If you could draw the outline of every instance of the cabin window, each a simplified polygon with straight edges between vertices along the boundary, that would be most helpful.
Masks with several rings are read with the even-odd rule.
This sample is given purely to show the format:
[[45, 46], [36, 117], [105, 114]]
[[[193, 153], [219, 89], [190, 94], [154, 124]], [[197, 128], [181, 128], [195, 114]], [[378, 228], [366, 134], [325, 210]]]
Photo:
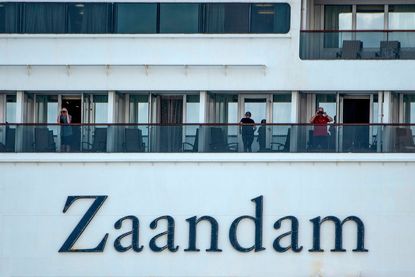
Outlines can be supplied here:
[[72, 3], [68, 5], [68, 33], [106, 33], [110, 32], [110, 14], [111, 8], [110, 4], [96, 3]]
[[0, 3], [0, 33], [17, 33], [20, 31], [19, 26], [20, 20], [19, 16], [20, 12], [20, 5], [16, 3]]
[[265, 4], [252, 4], [251, 19], [251, 33], [288, 33], [290, 24], [290, 6], [287, 4], [274, 4], [269, 3]]
[[117, 3], [116, 6], [115, 17], [116, 21], [115, 28], [115, 33], [157, 33], [157, 4], [143, 3]]
[[160, 6], [160, 33], [198, 33], [199, 29], [200, 11], [199, 13], [200, 5], [191, 3], [192, 4], [161, 3]]
[[66, 33], [66, 14], [65, 5], [56, 3], [24, 3], [24, 7], [23, 30], [24, 33]]

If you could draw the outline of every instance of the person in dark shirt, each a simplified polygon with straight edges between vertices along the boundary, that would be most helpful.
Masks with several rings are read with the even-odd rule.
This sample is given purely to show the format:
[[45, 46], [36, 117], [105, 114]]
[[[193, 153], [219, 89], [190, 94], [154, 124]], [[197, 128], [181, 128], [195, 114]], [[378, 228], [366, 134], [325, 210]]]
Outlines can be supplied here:
[[264, 119], [261, 120], [261, 125], [258, 129], [258, 136], [257, 140], [259, 145], [259, 152], [262, 152], [266, 150], [266, 120]]
[[240, 120], [241, 127], [241, 131], [244, 149], [244, 152], [252, 152], [252, 145], [254, 138], [255, 124], [254, 120], [251, 119], [251, 114], [249, 111], [245, 113], [245, 117]]

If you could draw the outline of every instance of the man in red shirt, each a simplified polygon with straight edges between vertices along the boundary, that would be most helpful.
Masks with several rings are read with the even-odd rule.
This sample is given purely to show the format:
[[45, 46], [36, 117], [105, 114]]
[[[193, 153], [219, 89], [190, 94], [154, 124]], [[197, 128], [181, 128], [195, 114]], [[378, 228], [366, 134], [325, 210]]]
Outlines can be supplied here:
[[327, 149], [328, 147], [328, 136], [327, 123], [331, 122], [334, 120], [329, 116], [327, 114], [321, 106], [317, 110], [315, 115], [311, 117], [310, 122], [311, 123], [315, 125], [314, 127], [313, 134], [313, 146], [316, 148]]

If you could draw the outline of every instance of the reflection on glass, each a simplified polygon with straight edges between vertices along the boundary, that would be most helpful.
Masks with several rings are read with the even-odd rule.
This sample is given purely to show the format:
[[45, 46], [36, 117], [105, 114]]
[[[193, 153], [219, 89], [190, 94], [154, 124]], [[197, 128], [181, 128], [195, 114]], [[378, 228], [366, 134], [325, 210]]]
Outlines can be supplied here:
[[352, 5], [325, 5], [324, 8], [325, 13], [324, 22], [324, 30], [352, 30]]
[[219, 94], [215, 94], [214, 96], [215, 110], [215, 115], [214, 122], [221, 123], [237, 123], [239, 122], [237, 112], [238, 101], [238, 97], [237, 95]]
[[407, 123], [411, 124], [415, 123], [415, 95], [407, 94], [405, 95], [404, 96], [404, 117], [405, 123]]
[[[370, 123], [379, 123], [379, 112], [378, 95], [373, 95], [372, 110], [372, 122]], [[373, 126], [370, 130], [371, 143], [372, 145], [376, 145], [379, 140], [380, 142], [380, 138], [378, 138], [378, 133], [379, 129], [377, 126]]]
[[48, 112], [47, 119], [47, 123], [55, 123], [56, 121], [56, 115], [58, 112], [58, 102], [48, 102], [47, 107]]
[[95, 123], [107, 123], [108, 121], [108, 96], [104, 95], [95, 95], [93, 96], [94, 108], [94, 113]]
[[244, 113], [248, 111], [252, 113], [251, 119], [255, 121], [255, 123], [260, 123], [262, 119], [266, 119], [267, 118], [266, 109], [266, 99], [264, 98], [260, 98], [252, 99], [246, 98], [245, 100]]
[[186, 4], [160, 3], [160, 33], [199, 33], [199, 10], [200, 4]]
[[373, 97], [372, 112], [372, 123], [379, 123], [379, 110], [378, 99], [378, 95], [374, 95]]
[[[352, 30], [352, 5], [327, 5], [323, 7], [325, 12], [324, 17], [324, 30]], [[339, 32], [341, 33], [333, 32], [329, 32], [325, 33], [324, 42], [324, 46], [327, 48], [336, 48], [341, 47], [343, 40], [351, 40], [351, 33], [347, 32]]]
[[289, 123], [291, 119], [291, 94], [279, 94], [273, 96], [273, 123]]
[[[214, 94], [213, 98], [215, 105], [215, 117], [212, 122], [223, 123], [230, 123], [234, 124], [239, 122], [238, 113], [238, 96], [229, 94]], [[229, 136], [233, 136], [236, 140], [230, 142], [238, 142], [236, 137], [238, 133], [238, 128], [230, 127], [225, 131]]]
[[415, 29], [415, 5], [389, 5], [389, 29], [394, 30], [411, 30]]
[[[357, 5], [356, 24], [356, 30], [384, 30], [384, 5], [371, 6], [365, 6]], [[356, 34], [356, 39], [363, 41], [363, 47], [371, 47], [378, 48], [380, 45], [380, 41], [384, 40], [384, 32], [363, 32]]]
[[130, 95], [129, 121], [131, 123], [149, 123], [149, 103], [148, 99], [149, 99], [148, 95]]
[[116, 22], [115, 33], [157, 33], [157, 4], [155, 3], [151, 4], [147, 3], [116, 3]]
[[45, 95], [37, 95], [36, 98], [36, 109], [37, 117], [36, 122], [39, 123], [56, 123], [58, 114], [59, 114], [58, 105], [58, 98], [57, 96]]
[[[132, 123], [137, 123], [144, 124], [149, 123], [149, 96], [147, 95], [130, 95], [129, 104], [129, 122]], [[147, 126], [140, 126], [137, 128], [141, 130], [142, 137], [143, 136], [148, 136], [149, 131]]]
[[[389, 5], [389, 29], [394, 30], [415, 30], [415, 5]], [[402, 47], [412, 47], [415, 45], [415, 41], [414, 36], [412, 32], [393, 32], [389, 34], [389, 40], [395, 40], [400, 41]]]
[[[291, 94], [278, 94], [273, 96], [272, 123], [289, 123], [291, 120]], [[290, 126], [272, 126], [272, 143], [279, 143], [284, 144], [286, 140]]]
[[198, 123], [199, 121], [199, 110], [200, 106], [199, 103], [200, 99], [199, 95], [187, 95], [186, 98], [186, 122], [189, 123]]
[[[200, 100], [200, 96], [198, 95], [187, 95], [186, 98], [186, 123], [198, 123], [199, 121], [199, 110], [200, 106], [199, 102]], [[196, 125], [185, 126], [185, 138], [187, 143], [193, 144], [195, 139], [197, 129], [200, 127]]]
[[[405, 96], [404, 94], [404, 119], [405, 123], [411, 124], [415, 124], [415, 95], [410, 94], [406, 94]], [[411, 126], [412, 132], [414, 135], [415, 133], [415, 126]]]
[[14, 95], [7, 95], [6, 98], [6, 122], [11, 123], [15, 123], [16, 121], [16, 96]]

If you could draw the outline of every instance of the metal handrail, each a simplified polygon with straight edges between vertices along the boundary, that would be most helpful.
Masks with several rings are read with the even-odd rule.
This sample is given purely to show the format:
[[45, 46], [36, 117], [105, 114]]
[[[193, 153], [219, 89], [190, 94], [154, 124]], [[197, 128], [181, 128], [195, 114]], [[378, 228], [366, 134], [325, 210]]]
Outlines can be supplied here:
[[397, 30], [383, 30], [385, 29], [379, 30], [380, 29], [376, 30], [300, 30], [300, 32], [309, 33], [347, 33], [372, 32], [386, 33], [399, 32], [406, 32], [411, 33], [415, 32], [415, 30], [401, 30], [403, 29]]
[[[65, 125], [76, 126], [241, 126], [241, 123], [184, 123], [174, 124], [172, 123], [168, 124], [156, 123], [73, 123], [69, 124], [49, 123], [0, 123], [0, 126], [59, 126]], [[398, 126], [415, 127], [415, 123], [332, 123], [324, 124], [302, 123], [268, 123], [264, 124], [258, 123], [252, 124], [242, 124], [244, 125], [248, 125], [263, 126], [261, 125], [270, 126], [332, 126]]]

